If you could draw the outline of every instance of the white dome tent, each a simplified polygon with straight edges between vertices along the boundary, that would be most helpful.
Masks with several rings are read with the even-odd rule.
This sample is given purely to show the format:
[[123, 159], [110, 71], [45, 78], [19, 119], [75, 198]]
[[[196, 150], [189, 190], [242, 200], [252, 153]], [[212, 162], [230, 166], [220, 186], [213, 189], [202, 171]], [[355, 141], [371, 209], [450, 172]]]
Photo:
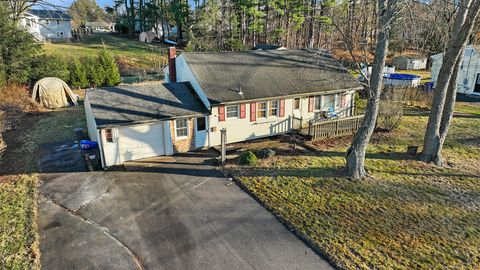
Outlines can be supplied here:
[[141, 32], [139, 36], [139, 41], [147, 43], [152, 43], [156, 36], [154, 32]]
[[78, 105], [77, 101], [77, 97], [63, 80], [53, 77], [47, 77], [40, 80], [34, 85], [32, 93], [32, 99], [37, 102], [41, 103], [45, 108], [50, 108], [50, 109], [70, 106], [71, 105]]

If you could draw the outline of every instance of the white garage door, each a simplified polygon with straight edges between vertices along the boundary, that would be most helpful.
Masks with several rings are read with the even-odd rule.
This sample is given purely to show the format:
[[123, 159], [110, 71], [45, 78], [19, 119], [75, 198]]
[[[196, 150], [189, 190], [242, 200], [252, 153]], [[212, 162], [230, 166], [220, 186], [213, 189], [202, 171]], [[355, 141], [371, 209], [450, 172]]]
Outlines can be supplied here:
[[158, 123], [154, 124], [142, 125], [119, 128], [119, 134], [118, 134], [120, 153], [122, 161], [126, 161], [140, 159], [154, 156], [163, 155], [165, 154], [163, 132], [163, 127], [162, 123]]

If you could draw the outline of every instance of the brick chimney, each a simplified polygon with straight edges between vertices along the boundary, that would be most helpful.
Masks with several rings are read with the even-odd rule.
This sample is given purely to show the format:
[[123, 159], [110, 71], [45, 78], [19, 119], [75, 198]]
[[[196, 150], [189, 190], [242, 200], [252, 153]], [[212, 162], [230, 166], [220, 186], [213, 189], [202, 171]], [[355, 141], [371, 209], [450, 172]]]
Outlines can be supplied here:
[[168, 50], [168, 55], [169, 73], [169, 82], [172, 83], [176, 82], [177, 78], [176, 73], [176, 65], [175, 61], [176, 57], [176, 48], [174, 47], [169, 47]]

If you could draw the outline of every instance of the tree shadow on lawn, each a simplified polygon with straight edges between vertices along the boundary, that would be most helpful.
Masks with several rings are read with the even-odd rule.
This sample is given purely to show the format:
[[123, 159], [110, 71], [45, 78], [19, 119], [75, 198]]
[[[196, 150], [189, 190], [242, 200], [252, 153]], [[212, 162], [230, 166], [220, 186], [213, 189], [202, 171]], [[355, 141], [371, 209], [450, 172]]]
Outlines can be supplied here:
[[[410, 155], [406, 153], [392, 152], [380, 152], [376, 153], [366, 153], [366, 164], [367, 174], [383, 174], [392, 175], [393, 177], [401, 175], [416, 178], [420, 176], [427, 177], [452, 177], [459, 178], [463, 177], [476, 178], [480, 179], [480, 177], [474, 174], [449, 172], [442, 171], [440, 167], [424, 163], [419, 160], [419, 155]], [[280, 168], [277, 167], [263, 166], [252, 167], [244, 166], [239, 167], [242, 176], [265, 176], [276, 177], [280, 176], [289, 177], [346, 177], [344, 166], [344, 161], [345, 153], [338, 151], [319, 151], [317, 152], [287, 154], [289, 153], [281, 153], [277, 155], [283, 157], [294, 156], [326, 158], [343, 158], [336, 165], [314, 166], [307, 166], [304, 168], [299, 168], [294, 165]], [[414, 173], [409, 168], [401, 169], [407, 164], [396, 164], [392, 163], [378, 164], [368, 164], [369, 160], [375, 162], [375, 160], [382, 162], [409, 161], [418, 162], [419, 167]], [[423, 169], [422, 166], [428, 166], [431, 170]], [[330, 163], [336, 161], [329, 161]]]

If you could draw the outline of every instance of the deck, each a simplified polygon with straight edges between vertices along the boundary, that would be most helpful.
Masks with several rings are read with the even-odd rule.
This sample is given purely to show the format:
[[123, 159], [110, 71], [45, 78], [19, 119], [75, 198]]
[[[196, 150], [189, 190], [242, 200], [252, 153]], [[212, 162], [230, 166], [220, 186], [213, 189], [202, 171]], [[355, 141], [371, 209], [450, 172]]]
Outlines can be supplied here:
[[364, 115], [355, 116], [319, 121], [313, 123], [309, 123], [307, 127], [303, 126], [300, 130], [302, 134], [310, 136], [314, 140], [319, 140], [329, 138], [351, 135], [355, 134], [361, 125], [364, 119]]

